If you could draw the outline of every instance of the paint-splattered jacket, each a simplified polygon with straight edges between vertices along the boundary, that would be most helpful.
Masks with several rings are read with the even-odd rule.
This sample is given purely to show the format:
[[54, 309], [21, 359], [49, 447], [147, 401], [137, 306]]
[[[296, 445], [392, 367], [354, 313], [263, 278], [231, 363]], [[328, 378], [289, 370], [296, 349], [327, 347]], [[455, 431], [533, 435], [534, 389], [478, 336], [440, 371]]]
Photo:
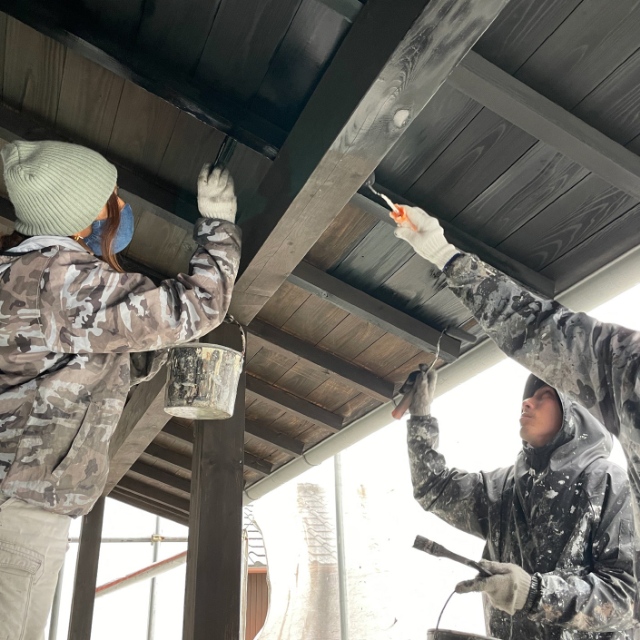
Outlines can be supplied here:
[[619, 640], [631, 638], [635, 592], [633, 520], [628, 482], [622, 469], [607, 460], [612, 444], [611, 435], [586, 411], [562, 396], [564, 415], [563, 428], [551, 444], [539, 450], [524, 445], [514, 466], [489, 472], [471, 473], [448, 468], [444, 457], [436, 451], [439, 425], [434, 417], [411, 417], [408, 422], [408, 445], [414, 495], [423, 508], [434, 513], [453, 526], [487, 540], [483, 557], [493, 561], [511, 562], [540, 577], [540, 591], [530, 610], [517, 612], [512, 616], [485, 603], [487, 630], [494, 637], [513, 640]]
[[634, 497], [633, 503], [637, 526], [640, 527], [640, 333], [614, 324], [601, 322], [583, 313], [574, 313], [556, 302], [535, 295], [472, 255], [460, 254], [447, 264], [444, 271], [450, 288], [470, 310], [486, 332], [504, 352], [555, 388], [567, 394], [591, 412], [608, 430], [619, 438], [628, 462], [628, 475]]
[[[229, 305], [240, 256], [240, 232], [235, 225], [221, 220], [199, 219], [193, 231], [198, 247], [190, 263], [190, 275], [182, 274], [157, 286], [143, 275], [118, 273], [67, 237], [34, 237], [0, 257], [0, 490], [5, 497], [16, 497], [54, 512], [76, 516], [87, 513], [104, 489], [108, 471], [108, 442], [121, 414], [130, 385], [143, 380], [146, 366], [154, 360], [141, 353], [160, 350], [171, 345], [192, 340], [214, 329], [223, 319]], [[152, 374], [157, 370], [157, 362], [145, 373]]]

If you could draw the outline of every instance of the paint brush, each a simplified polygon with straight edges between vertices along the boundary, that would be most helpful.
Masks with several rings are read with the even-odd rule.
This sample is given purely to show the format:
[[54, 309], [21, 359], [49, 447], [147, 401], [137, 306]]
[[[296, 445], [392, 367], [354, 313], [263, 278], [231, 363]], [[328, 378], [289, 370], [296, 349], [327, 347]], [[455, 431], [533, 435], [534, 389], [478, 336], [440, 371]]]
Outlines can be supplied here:
[[413, 547], [436, 557], [440, 557], [449, 559], [474, 569], [483, 576], [488, 576], [492, 575], [477, 562], [455, 553], [451, 551], [439, 544], [422, 536], [418, 535], [414, 542]]

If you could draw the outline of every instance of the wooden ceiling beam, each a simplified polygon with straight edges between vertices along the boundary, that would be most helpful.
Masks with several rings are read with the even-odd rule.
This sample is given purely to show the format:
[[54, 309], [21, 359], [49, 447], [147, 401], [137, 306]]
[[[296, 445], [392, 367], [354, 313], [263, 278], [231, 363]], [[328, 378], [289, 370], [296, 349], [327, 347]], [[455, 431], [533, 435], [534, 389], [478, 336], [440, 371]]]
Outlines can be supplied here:
[[0, 10], [46, 36], [60, 43], [72, 51], [153, 94], [249, 147], [270, 158], [274, 158], [286, 137], [285, 131], [217, 91], [211, 86], [203, 87], [195, 85], [187, 76], [176, 71], [171, 71], [148, 56], [133, 52], [129, 44], [123, 46], [102, 35], [94, 22], [82, 17], [73, 3], [61, 3], [44, 0], [0, 0]]
[[146, 500], [142, 497], [116, 485], [109, 497], [128, 505], [167, 519], [171, 520], [185, 526], [188, 526], [188, 515], [180, 511], [170, 507], [161, 505], [152, 501]]
[[267, 383], [247, 373], [246, 390], [247, 394], [279, 409], [289, 412], [301, 419], [326, 428], [334, 432], [339, 431], [343, 426], [344, 418], [306, 400]]
[[144, 463], [137, 460], [131, 467], [129, 471], [164, 485], [170, 486], [189, 495], [190, 493], [190, 480], [177, 476], [161, 469]]
[[281, 433], [273, 431], [272, 429], [262, 426], [252, 421], [245, 420], [245, 433], [267, 444], [273, 445], [285, 453], [297, 456], [302, 455], [304, 448], [304, 443], [296, 439]]
[[301, 262], [289, 276], [288, 281], [293, 284], [378, 327], [400, 338], [426, 352], [434, 352], [440, 339], [440, 357], [447, 362], [451, 362], [457, 358], [460, 352], [460, 341], [451, 337], [395, 308], [305, 262]]
[[250, 340], [256, 340], [267, 349], [281, 354], [296, 361], [304, 361], [322, 370], [333, 377], [367, 395], [383, 402], [387, 402], [394, 397], [394, 384], [379, 377], [365, 369], [352, 364], [328, 352], [255, 318], [247, 329]]
[[277, 290], [437, 91], [450, 73], [506, 4], [506, 0], [484, 0], [478, 3], [462, 0], [367, 0], [260, 185], [256, 196], [243, 211], [239, 221], [244, 233], [241, 272], [235, 286], [230, 312], [244, 325], [248, 325]]
[[150, 501], [171, 507], [187, 514], [189, 513], [189, 500], [175, 495], [175, 494], [164, 491], [155, 486], [133, 479], [125, 475], [120, 481], [118, 486], [133, 494], [140, 496]]
[[592, 172], [611, 185], [640, 200], [640, 157], [606, 136], [580, 119], [474, 52], [470, 52], [448, 78], [450, 85], [503, 118]]
[[[429, 208], [429, 213], [438, 218], [447, 239], [458, 248], [464, 251], [478, 255], [482, 260], [542, 295], [552, 298], [555, 293], [555, 284], [552, 280], [461, 230], [453, 224], [442, 218], [439, 212]], [[360, 193], [354, 196], [351, 201], [353, 205], [395, 228], [396, 224], [389, 214], [389, 209], [370, 198]], [[376, 184], [375, 189], [390, 197], [393, 202], [414, 206], [418, 206], [404, 198], [393, 193], [384, 187]]]

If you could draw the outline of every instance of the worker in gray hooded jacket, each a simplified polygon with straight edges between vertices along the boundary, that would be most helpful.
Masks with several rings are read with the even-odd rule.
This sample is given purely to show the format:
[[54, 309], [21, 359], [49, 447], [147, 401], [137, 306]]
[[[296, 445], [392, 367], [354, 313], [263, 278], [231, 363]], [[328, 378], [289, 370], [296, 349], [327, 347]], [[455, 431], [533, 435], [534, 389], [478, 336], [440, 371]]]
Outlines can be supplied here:
[[97, 152], [75, 145], [51, 141], [6, 144], [2, 151], [5, 183], [16, 214], [15, 233], [0, 239], [0, 490], [0, 639], [41, 640], [52, 601], [58, 574], [66, 550], [70, 518], [88, 513], [105, 488], [108, 471], [109, 443], [132, 385], [156, 371], [159, 359], [148, 353], [189, 341], [208, 333], [223, 321], [229, 305], [240, 256], [240, 234], [235, 222], [236, 204], [232, 180], [226, 171], [203, 169], [198, 182], [198, 205], [202, 217], [194, 225], [195, 250], [188, 272], [158, 284], [138, 273], [123, 273], [116, 256], [132, 239], [134, 224], [132, 209], [118, 197], [116, 168]]
[[634, 534], [629, 485], [623, 470], [607, 459], [612, 447], [612, 439], [603, 426], [586, 411], [532, 375], [527, 381], [520, 419], [523, 447], [513, 466], [488, 472], [470, 473], [447, 467], [443, 454], [438, 452], [438, 421], [429, 413], [435, 385], [435, 373], [424, 368], [409, 378], [414, 378], [408, 426], [408, 447], [414, 495], [421, 506], [457, 528], [486, 540], [481, 566], [493, 575], [459, 583], [457, 592], [484, 591], [487, 632], [503, 640], [619, 640], [631, 638], [636, 584], [634, 576]]
[[442, 271], [450, 288], [469, 309], [484, 330], [507, 355], [590, 411], [613, 434], [619, 438], [627, 460], [637, 529], [640, 529], [640, 332], [610, 323], [601, 322], [584, 313], [575, 313], [558, 303], [532, 293], [473, 255], [462, 252], [448, 242], [438, 221], [420, 208], [404, 207], [415, 229], [404, 227], [396, 230], [396, 236], [407, 241], [415, 251]]

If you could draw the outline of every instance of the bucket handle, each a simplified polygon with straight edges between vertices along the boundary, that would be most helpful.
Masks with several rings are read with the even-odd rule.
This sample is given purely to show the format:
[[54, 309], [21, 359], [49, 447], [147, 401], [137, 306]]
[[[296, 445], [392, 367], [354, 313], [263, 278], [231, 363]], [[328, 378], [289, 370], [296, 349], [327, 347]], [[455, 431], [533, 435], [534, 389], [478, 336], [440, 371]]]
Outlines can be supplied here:
[[438, 619], [436, 624], [436, 628], [434, 636], [434, 640], [438, 640], [438, 633], [440, 625], [441, 620], [445, 610], [453, 596], [457, 593], [456, 592], [455, 589], [448, 597], [438, 617]]
[[246, 338], [246, 332], [244, 328], [231, 314], [227, 314], [224, 319], [223, 322], [234, 324], [238, 326], [240, 330], [242, 343], [242, 352], [243, 361], [245, 360], [246, 352], [247, 339]]

